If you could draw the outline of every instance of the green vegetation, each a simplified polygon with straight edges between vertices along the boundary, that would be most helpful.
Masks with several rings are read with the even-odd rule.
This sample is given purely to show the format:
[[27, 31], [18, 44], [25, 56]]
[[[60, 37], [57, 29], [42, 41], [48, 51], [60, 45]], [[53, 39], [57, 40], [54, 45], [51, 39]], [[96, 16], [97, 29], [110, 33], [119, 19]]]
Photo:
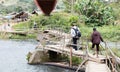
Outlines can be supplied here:
[[114, 12], [113, 8], [103, 2], [101, 2], [98, 0], [93, 0], [95, 1], [91, 0], [76, 0], [72, 5], [72, 1], [65, 0], [64, 3], [66, 7], [66, 11], [70, 12], [72, 10], [79, 15], [80, 19], [82, 19], [82, 21], [86, 22], [84, 23], [90, 26], [100, 26], [104, 25], [113, 24], [115, 18], [114, 13]]
[[[34, 20], [37, 24], [37, 26], [39, 29], [40, 30], [49, 29], [47, 28], [57, 29], [61, 30], [67, 33], [71, 32], [70, 31], [70, 26], [74, 21], [79, 26], [82, 33], [82, 37], [87, 37], [89, 40], [92, 30], [92, 28], [95, 27], [99, 30], [102, 35], [102, 36], [105, 40], [114, 41], [119, 41], [120, 39], [120, 27], [115, 25], [112, 25], [114, 20], [116, 19], [117, 21], [120, 17], [120, 9], [119, 11], [120, 2], [116, 3], [111, 3], [107, 4], [103, 2], [99, 2], [98, 0], [94, 1], [90, 0], [83, 1], [85, 0], [76, 0], [72, 5], [72, 1], [70, 0], [67, 0], [63, 1], [64, 5], [66, 8], [67, 13], [66, 13], [64, 12], [56, 13], [52, 13], [50, 17], [42, 15], [36, 16], [31, 17], [29, 21], [25, 22], [22, 22], [15, 26], [14, 25], [14, 29], [19, 30], [19, 29], [26, 30], [30, 30], [32, 29], [34, 25], [33, 26]], [[19, 8], [14, 8], [15, 9], [19, 12], [20, 9], [23, 10], [25, 10], [20, 8], [22, 8], [24, 7], [24, 3], [25, 4], [27, 5], [26, 7], [30, 7], [28, 5], [35, 5], [33, 4], [29, 4], [33, 1], [22, 0], [20, 1], [18, 1], [18, 5], [14, 5]], [[31, 37], [29, 38], [33, 38], [37, 35], [35, 34], [28, 34], [27, 37], [24, 36], [26, 38]], [[71, 10], [72, 6], [74, 7], [73, 12], [74, 10], [74, 15], [73, 13], [69, 13], [67, 12], [71, 12]], [[16, 37], [13, 35], [9, 38], [19, 38], [19, 36], [16, 36]], [[10, 12], [11, 8], [12, 8], [14, 7], [9, 8], [10, 6], [9, 7], [5, 7], [10, 9], [4, 9], [7, 10]], [[1, 4], [1, 6], [3, 9], [5, 5], [3, 4]], [[60, 3], [61, 6], [63, 4], [61, 3]], [[37, 6], [33, 6], [31, 7], [36, 7]], [[23, 36], [21, 37], [20, 35], [20, 38], [24, 37]], [[2, 11], [0, 12], [4, 12], [4, 13], [6, 12]], [[56, 6], [59, 6], [59, 3], [58, 5]], [[25, 8], [25, 9], [26, 11], [27, 9]], [[32, 9], [34, 8], [30, 8]], [[12, 11], [14, 11], [13, 9]], [[27, 1], [27, 4], [26, 3]]]
[[83, 60], [81, 58], [73, 56], [72, 59], [72, 64], [75, 65], [80, 65], [78, 64], [82, 63]]
[[110, 25], [110, 26], [99, 27], [99, 32], [100, 30], [103, 37], [104, 38], [108, 41], [120, 41], [120, 26], [114, 26]]
[[27, 11], [31, 12], [33, 9], [37, 9], [37, 8], [32, 0], [15, 0], [14, 2], [11, 0], [7, 1], [9, 0], [5, 1], [4, 2], [0, 4], [0, 13], [3, 14], [7, 14], [13, 12]]
[[116, 56], [117, 55], [119, 58], [120, 56], [120, 51], [119, 53], [120, 49], [114, 48], [112, 48], [112, 50]]
[[120, 5], [120, 2], [114, 3], [115, 2], [109, 4], [109, 6], [113, 8], [114, 14], [116, 18], [116, 20], [120, 19], [120, 7], [119, 9]]
[[55, 29], [56, 27], [63, 30], [63, 31], [68, 32], [68, 31], [70, 28], [71, 23], [74, 22], [78, 22], [79, 17], [78, 19], [78, 17], [71, 14], [60, 12], [62, 13], [55, 13], [52, 15], [48, 17], [48, 16], [41, 15], [39, 16], [34, 16], [29, 20], [31, 21], [21, 23], [13, 27], [16, 29], [19, 28], [17, 29], [22, 29], [23, 28], [28, 29], [29, 27], [29, 29], [33, 28], [33, 27], [34, 23], [33, 25], [34, 21], [37, 23], [37, 27], [41, 30], [43, 30], [47, 28], [51, 28]]
[[37, 35], [38, 34], [34, 33], [32, 34], [27, 34], [26, 36], [22, 35], [16, 35], [12, 34], [9, 38], [10, 39], [35, 39]]
[[32, 33], [25, 35], [14, 34], [8, 33], [2, 33], [4, 32], [0, 33], [0, 39], [36, 39], [37, 33]]
[[[27, 29], [25, 30], [33, 28], [33, 23], [34, 21], [37, 22], [37, 25], [40, 30], [42, 30], [50, 28], [55, 29], [59, 29], [67, 33], [71, 32], [70, 31], [70, 27], [72, 26], [70, 26], [72, 22], [77, 22], [75, 23], [79, 26], [82, 33], [82, 37], [87, 37], [89, 39], [92, 32], [92, 28], [94, 27], [90, 27], [84, 24], [85, 23], [80, 23], [80, 21], [78, 17], [78, 16], [63, 12], [61, 13], [54, 13], [49, 17], [41, 15], [39, 16], [35, 16], [31, 18], [31, 20], [27, 22], [23, 22], [13, 27], [16, 29]], [[102, 34], [103, 39], [110, 41], [119, 41], [120, 39], [120, 26], [110, 25], [105, 25], [101, 27], [96, 27], [98, 31]]]
[[[23, 11], [32, 12], [34, 10], [38, 10], [36, 4], [35, 6], [34, 0], [14, 0], [14, 3], [13, 0], [4, 0], [4, 1], [0, 3], [0, 14], [6, 14], [14, 12], [18, 12]], [[62, 0], [58, 0], [58, 2], [56, 6], [57, 9], [63, 9], [64, 7], [63, 2], [62, 4]]]
[[[96, 27], [99, 32], [100, 32], [102, 36], [105, 41], [120, 41], [120, 26], [106, 25], [105, 25], [101, 27]], [[88, 40], [92, 32], [92, 27], [90, 27], [83, 25], [85, 26], [81, 25], [83, 26], [80, 26], [80, 29], [82, 33], [82, 36], [85, 37], [87, 36], [88, 38]]]

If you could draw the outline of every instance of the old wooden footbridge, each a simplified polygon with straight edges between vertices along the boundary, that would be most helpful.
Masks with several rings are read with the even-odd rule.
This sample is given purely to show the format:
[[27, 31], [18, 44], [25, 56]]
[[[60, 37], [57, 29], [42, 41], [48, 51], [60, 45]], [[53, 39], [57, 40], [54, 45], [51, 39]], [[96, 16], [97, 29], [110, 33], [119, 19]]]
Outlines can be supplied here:
[[[83, 42], [81, 41], [80, 40], [81, 44], [80, 42], [77, 46], [79, 46], [77, 47], [82, 46], [83, 49], [82, 50], [78, 50], [76, 51], [73, 49], [72, 48], [73, 44], [70, 43], [71, 40], [70, 35], [59, 31], [53, 30], [47, 30], [45, 31], [41, 34], [38, 35], [37, 40], [39, 40], [41, 44], [36, 47], [41, 48], [44, 50], [54, 51], [55, 52], [65, 54], [70, 56], [70, 67], [72, 67], [72, 56], [76, 56], [84, 59], [84, 60], [78, 67], [76, 71], [77, 72], [78, 72], [81, 67], [85, 66], [85, 72], [120, 72], [117, 69], [117, 65], [120, 64], [120, 58], [116, 56], [115, 55], [112, 51], [107, 45], [105, 42], [105, 47], [100, 46], [104, 49], [103, 53], [102, 51], [100, 52], [104, 55], [99, 55], [98, 59], [97, 57], [96, 59], [96, 55], [91, 54], [91, 53], [88, 48], [89, 48], [88, 42], [87, 39], [85, 43], [81, 43]], [[48, 36], [53, 37], [59, 39], [58, 41], [52, 41], [54, 39], [50, 40]], [[46, 45], [43, 46], [41, 47], [42, 42], [44, 44]], [[47, 43], [48, 42], [50, 43], [51, 42], [51, 44], [46, 44], [44, 43]]]
[[[76, 56], [82, 58], [83, 60], [83, 61], [78, 67], [76, 71], [77, 72], [78, 72], [81, 67], [85, 67], [85, 72], [119, 72], [120, 70], [119, 68], [118, 70], [118, 68], [120, 64], [120, 58], [116, 56], [108, 46], [105, 42], [105, 47], [101, 46], [104, 50], [105, 51], [101, 51], [101, 54], [103, 54], [98, 56], [100, 57], [96, 58], [96, 55], [91, 54], [91, 52], [89, 50], [89, 44], [87, 39], [85, 39], [84, 43], [81, 38], [80, 41], [78, 45], [76, 46], [81, 47], [82, 45], [82, 49], [76, 51], [72, 48], [73, 44], [71, 44], [71, 39], [70, 35], [60, 31], [54, 30], [46, 30], [42, 32], [41, 31], [37, 38], [38, 41], [40, 41], [40, 43], [37, 47], [40, 49], [41, 49], [54, 52], [63, 54], [68, 55], [69, 55], [70, 59], [70, 67], [72, 67], [72, 56]], [[7, 33], [20, 34], [25, 35], [29, 32], [20, 31], [22, 32], [18, 31], [3, 31], [3, 32]], [[55, 41], [53, 40], [56, 39]], [[48, 43], [50, 44], [47, 44]]]

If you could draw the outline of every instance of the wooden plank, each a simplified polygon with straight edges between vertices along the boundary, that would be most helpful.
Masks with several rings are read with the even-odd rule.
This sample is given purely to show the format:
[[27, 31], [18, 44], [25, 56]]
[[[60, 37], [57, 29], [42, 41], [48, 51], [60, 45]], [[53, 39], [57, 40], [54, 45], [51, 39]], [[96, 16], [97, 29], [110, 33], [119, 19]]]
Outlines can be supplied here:
[[93, 61], [88, 61], [87, 65], [86, 66], [86, 71], [84, 72], [111, 72], [107, 65], [102, 63], [92, 62]]
[[107, 58], [105, 57], [107, 56], [100, 55], [99, 54], [97, 59], [96, 55], [93, 55], [89, 53], [88, 56], [89, 54], [89, 59], [96, 62], [103, 63], [104, 63]]

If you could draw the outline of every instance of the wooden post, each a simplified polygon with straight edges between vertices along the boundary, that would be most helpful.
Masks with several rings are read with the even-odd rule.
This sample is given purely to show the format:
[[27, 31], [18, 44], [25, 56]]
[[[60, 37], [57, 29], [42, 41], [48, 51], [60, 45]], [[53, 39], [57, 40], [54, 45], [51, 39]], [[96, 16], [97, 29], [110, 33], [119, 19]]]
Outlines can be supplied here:
[[72, 47], [70, 47], [70, 67], [72, 67]]

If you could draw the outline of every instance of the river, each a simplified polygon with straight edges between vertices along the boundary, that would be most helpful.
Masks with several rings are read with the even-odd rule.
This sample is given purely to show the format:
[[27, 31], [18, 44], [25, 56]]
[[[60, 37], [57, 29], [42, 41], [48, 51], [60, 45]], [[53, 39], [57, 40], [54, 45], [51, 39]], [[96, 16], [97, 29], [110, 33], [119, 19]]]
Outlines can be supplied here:
[[28, 52], [34, 50], [35, 48], [38, 44], [35, 40], [0, 40], [0, 72], [74, 72], [74, 71], [62, 68], [52, 66], [40, 65], [31, 65], [27, 64], [26, 56]]

